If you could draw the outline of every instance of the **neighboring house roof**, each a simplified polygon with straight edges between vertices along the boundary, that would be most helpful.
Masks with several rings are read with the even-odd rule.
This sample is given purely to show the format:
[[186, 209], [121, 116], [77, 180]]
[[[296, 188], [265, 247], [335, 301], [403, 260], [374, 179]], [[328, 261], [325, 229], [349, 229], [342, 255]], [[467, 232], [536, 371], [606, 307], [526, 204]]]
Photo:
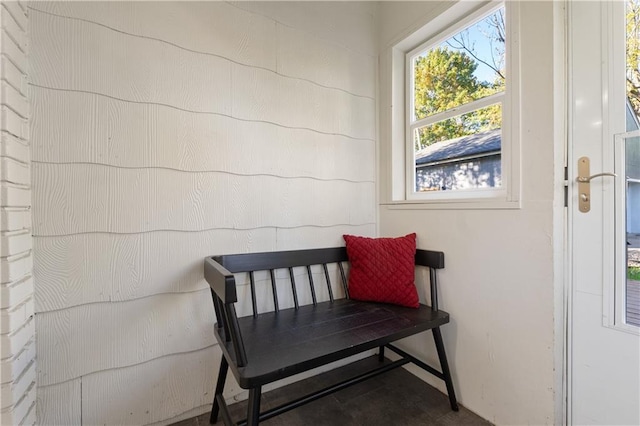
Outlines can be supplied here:
[[435, 143], [415, 153], [415, 161], [416, 165], [423, 165], [438, 162], [454, 160], [458, 158], [464, 158], [478, 156], [481, 154], [495, 153], [499, 153], [501, 148], [501, 129], [498, 129]]

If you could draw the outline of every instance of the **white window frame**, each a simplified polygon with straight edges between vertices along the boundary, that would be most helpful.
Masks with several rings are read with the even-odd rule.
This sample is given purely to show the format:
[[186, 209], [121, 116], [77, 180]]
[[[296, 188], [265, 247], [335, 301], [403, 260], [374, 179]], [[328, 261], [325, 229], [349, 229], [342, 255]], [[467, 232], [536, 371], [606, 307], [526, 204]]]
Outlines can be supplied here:
[[[392, 157], [392, 180], [402, 179], [402, 183], [394, 182], [392, 186], [391, 202], [386, 205], [390, 208], [405, 209], [423, 208], [450, 209], [520, 208], [520, 150], [518, 133], [519, 127], [519, 57], [519, 11], [518, 2], [491, 1], [480, 5], [460, 1], [394, 46], [392, 55], [393, 81], [392, 96], [395, 106], [402, 99], [403, 108], [397, 108], [391, 120], [392, 130]], [[412, 59], [415, 55], [435, 46], [504, 6], [505, 10], [505, 23], [507, 35], [505, 63], [505, 91], [469, 103], [413, 122], [413, 102]], [[502, 105], [501, 151], [502, 187], [462, 190], [415, 192], [415, 165], [413, 141], [413, 129], [497, 103]], [[397, 158], [402, 151], [402, 162]]]

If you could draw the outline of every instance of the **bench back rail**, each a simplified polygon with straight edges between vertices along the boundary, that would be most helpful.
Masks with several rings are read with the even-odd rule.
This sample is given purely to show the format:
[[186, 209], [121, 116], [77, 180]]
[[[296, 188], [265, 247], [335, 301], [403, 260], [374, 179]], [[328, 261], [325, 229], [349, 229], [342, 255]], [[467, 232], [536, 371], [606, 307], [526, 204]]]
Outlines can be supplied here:
[[[332, 285], [328, 265], [337, 264], [340, 274], [340, 279], [346, 298], [349, 296], [344, 264], [348, 259], [345, 247], [317, 249], [213, 256], [205, 258], [205, 277], [210, 285], [217, 322], [218, 331], [227, 342], [231, 341], [235, 352], [237, 365], [241, 367], [248, 363], [234, 304], [238, 301], [234, 273], [248, 273], [251, 296], [252, 312], [254, 317], [258, 315], [255, 278], [254, 273], [258, 271], [269, 271], [274, 308], [276, 312], [280, 311], [276, 278], [276, 271], [282, 269], [288, 270], [291, 292], [295, 310], [300, 306], [293, 268], [305, 266], [313, 305], [318, 304], [314, 280], [311, 265], [322, 265], [330, 301], [334, 300]], [[438, 311], [437, 281], [436, 270], [444, 268], [444, 253], [420, 249], [416, 251], [415, 261], [416, 265], [429, 267], [431, 309]]]

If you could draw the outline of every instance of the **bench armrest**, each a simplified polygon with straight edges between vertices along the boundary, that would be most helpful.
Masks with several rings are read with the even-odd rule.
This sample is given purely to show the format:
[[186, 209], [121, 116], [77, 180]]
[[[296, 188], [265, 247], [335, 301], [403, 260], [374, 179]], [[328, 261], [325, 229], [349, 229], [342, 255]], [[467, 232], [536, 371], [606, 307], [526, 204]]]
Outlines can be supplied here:
[[434, 269], [444, 269], [444, 253], [440, 251], [427, 250], [421, 249], [417, 249], [415, 257], [415, 261], [416, 265], [425, 266]]
[[216, 256], [210, 256], [205, 258], [204, 271], [204, 276], [211, 288], [224, 304], [236, 303], [237, 299], [236, 286], [234, 275], [223, 266], [216, 260]]
[[212, 290], [214, 307], [216, 314], [218, 331], [224, 331], [224, 339], [227, 341], [232, 341], [238, 366], [245, 366], [247, 363], [246, 353], [235, 310], [234, 303], [237, 302], [236, 284], [234, 275], [228, 270], [218, 261], [219, 257], [215, 256], [205, 258], [204, 275]]

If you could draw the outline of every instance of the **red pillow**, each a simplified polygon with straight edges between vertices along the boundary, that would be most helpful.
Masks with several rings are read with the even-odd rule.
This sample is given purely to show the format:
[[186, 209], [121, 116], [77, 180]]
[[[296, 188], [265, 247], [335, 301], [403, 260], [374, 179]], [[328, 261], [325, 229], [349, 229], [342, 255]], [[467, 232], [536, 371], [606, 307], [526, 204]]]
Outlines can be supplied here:
[[412, 233], [403, 237], [393, 238], [370, 238], [347, 235], [343, 235], [350, 264], [348, 287], [350, 298], [357, 300], [390, 303], [415, 308], [419, 307], [419, 299], [414, 281], [416, 242], [416, 234]]

